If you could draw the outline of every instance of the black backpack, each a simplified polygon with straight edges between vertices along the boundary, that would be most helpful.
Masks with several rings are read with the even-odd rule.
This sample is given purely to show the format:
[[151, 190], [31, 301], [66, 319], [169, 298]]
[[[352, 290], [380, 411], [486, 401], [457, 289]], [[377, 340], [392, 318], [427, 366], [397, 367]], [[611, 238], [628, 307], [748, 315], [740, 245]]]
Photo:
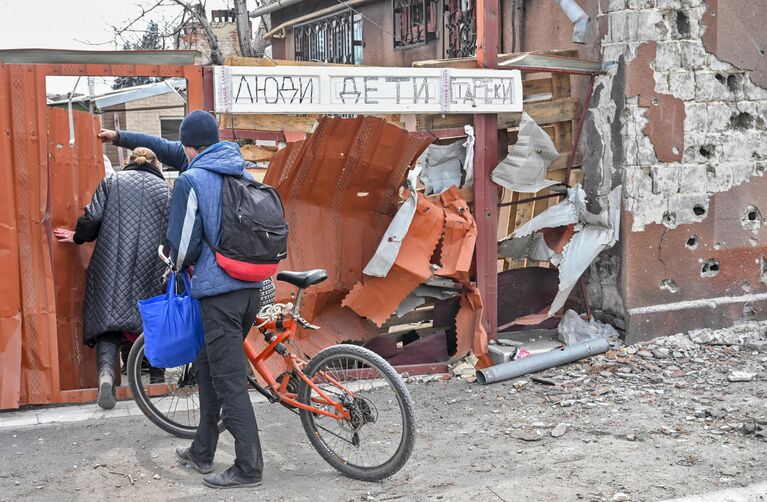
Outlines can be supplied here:
[[278, 193], [273, 187], [242, 176], [224, 176], [221, 195], [221, 221], [219, 243], [214, 247], [206, 237], [206, 242], [213, 252], [217, 262], [229, 275], [239, 280], [250, 282], [258, 282], [270, 277], [276, 272], [278, 262], [287, 257], [288, 226], [285, 220], [284, 209]]

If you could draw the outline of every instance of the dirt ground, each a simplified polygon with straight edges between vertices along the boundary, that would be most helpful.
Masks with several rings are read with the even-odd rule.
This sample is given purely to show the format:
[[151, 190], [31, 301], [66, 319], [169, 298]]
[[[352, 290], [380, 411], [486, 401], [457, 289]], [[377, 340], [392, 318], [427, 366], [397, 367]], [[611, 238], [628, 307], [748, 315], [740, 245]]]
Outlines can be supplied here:
[[[213, 491], [203, 486], [197, 473], [176, 463], [173, 448], [185, 442], [164, 433], [143, 417], [116, 418], [0, 431], [0, 501], [31, 500], [107, 500], [422, 501], [434, 500], [461, 501], [660, 500], [752, 484], [767, 479], [767, 391], [765, 384], [766, 346], [747, 339], [763, 336], [745, 331], [729, 340], [699, 334], [697, 344], [684, 334], [655, 344], [627, 347], [530, 377], [484, 387], [458, 378], [445, 381], [426, 381], [411, 376], [408, 381], [418, 412], [418, 436], [414, 456], [401, 472], [383, 483], [369, 484], [341, 477], [325, 463], [307, 442], [297, 417], [278, 406], [256, 403], [266, 467], [264, 485], [256, 490]], [[224, 434], [216, 463], [221, 470], [232, 461], [232, 438]]]

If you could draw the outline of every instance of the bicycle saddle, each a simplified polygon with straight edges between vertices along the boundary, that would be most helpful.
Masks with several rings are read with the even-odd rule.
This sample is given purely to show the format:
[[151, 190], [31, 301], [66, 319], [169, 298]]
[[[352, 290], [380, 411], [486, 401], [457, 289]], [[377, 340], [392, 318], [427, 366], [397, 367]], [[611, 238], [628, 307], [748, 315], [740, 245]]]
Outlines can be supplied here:
[[301, 272], [287, 271], [279, 272], [277, 275], [277, 280], [289, 283], [301, 289], [307, 288], [312, 285], [320, 283], [328, 278], [326, 270], [320, 269], [313, 270]]

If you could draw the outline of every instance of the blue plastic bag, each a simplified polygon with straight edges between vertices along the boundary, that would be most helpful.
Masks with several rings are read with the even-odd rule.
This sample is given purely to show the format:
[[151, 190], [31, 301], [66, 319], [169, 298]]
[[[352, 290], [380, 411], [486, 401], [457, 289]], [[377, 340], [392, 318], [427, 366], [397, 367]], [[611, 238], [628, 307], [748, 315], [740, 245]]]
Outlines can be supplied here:
[[143, 321], [144, 337], [144, 353], [150, 364], [158, 368], [171, 368], [194, 362], [204, 342], [204, 336], [200, 305], [198, 301], [189, 294], [190, 285], [186, 274], [182, 274], [186, 292], [180, 295], [176, 294], [176, 274], [171, 274], [166, 294], [138, 302], [138, 307]]

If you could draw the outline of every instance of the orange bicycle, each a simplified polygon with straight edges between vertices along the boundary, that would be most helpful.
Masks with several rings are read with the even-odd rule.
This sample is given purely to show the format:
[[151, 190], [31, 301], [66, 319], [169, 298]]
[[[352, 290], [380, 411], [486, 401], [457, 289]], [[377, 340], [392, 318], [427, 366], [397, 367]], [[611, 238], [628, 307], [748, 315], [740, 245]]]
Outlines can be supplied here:
[[[276, 278], [298, 287], [295, 303], [275, 304], [262, 300], [262, 306], [255, 324], [268, 344], [259, 354], [246, 339], [244, 346], [245, 355], [266, 386], [261, 385], [252, 375], [248, 377], [250, 385], [270, 403], [279, 402], [291, 411], [298, 414], [311, 444], [328, 463], [346, 476], [365, 481], [377, 481], [387, 478], [401, 469], [410, 457], [415, 444], [415, 414], [412, 399], [402, 379], [390, 364], [372, 351], [357, 345], [341, 344], [326, 348], [307, 361], [293, 351], [297, 325], [308, 331], [319, 329], [300, 316], [301, 295], [306, 288], [324, 281], [328, 277], [324, 269], [305, 272], [280, 272]], [[134, 397], [142, 412], [154, 423], [164, 430], [179, 437], [193, 438], [199, 421], [199, 399], [193, 363], [176, 368], [150, 369], [144, 358], [144, 343], [142, 334], [132, 347], [127, 365], [127, 374]], [[285, 370], [276, 377], [266, 369], [266, 361], [276, 355], [283, 360]], [[223, 421], [218, 425], [224, 429]]]

